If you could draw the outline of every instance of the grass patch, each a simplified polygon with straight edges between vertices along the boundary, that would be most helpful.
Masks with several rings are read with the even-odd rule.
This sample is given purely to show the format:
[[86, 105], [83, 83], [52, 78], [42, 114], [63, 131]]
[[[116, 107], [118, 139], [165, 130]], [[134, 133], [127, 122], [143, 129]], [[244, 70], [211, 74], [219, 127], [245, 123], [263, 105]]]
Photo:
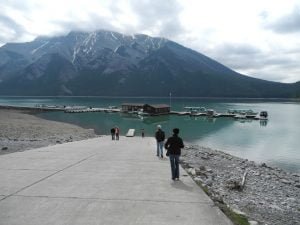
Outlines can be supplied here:
[[231, 219], [232, 222], [236, 225], [250, 225], [246, 216], [236, 213], [226, 206], [227, 205], [222, 204], [218, 204], [219, 207], [226, 216]]

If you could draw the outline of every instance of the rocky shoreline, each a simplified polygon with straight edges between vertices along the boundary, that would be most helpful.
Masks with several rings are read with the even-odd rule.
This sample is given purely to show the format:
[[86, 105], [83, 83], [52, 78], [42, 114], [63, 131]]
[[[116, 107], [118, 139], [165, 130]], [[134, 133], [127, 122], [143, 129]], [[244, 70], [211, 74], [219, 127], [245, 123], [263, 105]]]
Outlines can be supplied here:
[[65, 123], [46, 120], [38, 117], [34, 115], [32, 110], [0, 109], [0, 154], [6, 154], [18, 151], [23, 151], [35, 148], [44, 147], [50, 145], [59, 144], [69, 142], [82, 140], [95, 137], [97, 136], [93, 129], [85, 129], [75, 125]]
[[[300, 224], [300, 174], [292, 173], [287, 172], [279, 168], [273, 168], [268, 166], [264, 163], [260, 164], [233, 156], [223, 152], [195, 145], [188, 145], [184, 150], [181, 159], [181, 164], [193, 178], [196, 182], [201, 184], [213, 200], [219, 204], [224, 204], [234, 211], [245, 215], [253, 224], [282, 225], [293, 225]], [[243, 176], [245, 181], [244, 186], [242, 186], [242, 182]]]

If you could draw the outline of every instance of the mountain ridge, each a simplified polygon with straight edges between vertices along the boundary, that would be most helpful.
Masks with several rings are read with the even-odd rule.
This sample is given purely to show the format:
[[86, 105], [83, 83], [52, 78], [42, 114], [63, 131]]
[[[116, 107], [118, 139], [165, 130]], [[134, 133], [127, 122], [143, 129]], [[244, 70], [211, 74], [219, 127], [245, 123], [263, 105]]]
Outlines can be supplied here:
[[52, 37], [38, 37], [31, 42], [23, 43], [8, 43], [0, 48], [0, 95], [55, 95], [128, 96], [167, 96], [171, 91], [176, 96], [207, 97], [300, 97], [300, 83], [286, 84], [258, 79], [240, 74], [200, 53], [164, 38], [157, 37], [153, 38], [144, 34], [126, 35], [111, 31], [100, 30], [93, 32], [77, 32], [73, 31], [64, 36]]

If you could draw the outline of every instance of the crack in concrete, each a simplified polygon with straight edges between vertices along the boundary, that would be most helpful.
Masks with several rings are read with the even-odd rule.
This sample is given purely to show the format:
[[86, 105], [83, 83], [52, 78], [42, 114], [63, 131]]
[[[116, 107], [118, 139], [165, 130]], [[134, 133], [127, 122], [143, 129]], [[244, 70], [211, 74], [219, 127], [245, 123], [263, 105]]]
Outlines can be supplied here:
[[47, 176], [31, 184], [24, 187], [13, 193], [8, 195], [1, 199], [0, 198], [0, 202], [10, 197], [15, 195], [20, 192], [28, 188], [33, 186], [34, 185], [39, 183], [55, 175], [72, 167], [81, 163], [82, 162], [87, 160], [93, 157], [98, 154], [100, 154], [98, 153], [96, 154], [94, 154], [77, 162], [70, 165]]
[[141, 199], [135, 199], [117, 198], [107, 198], [89, 197], [74, 197], [70, 196], [66, 197], [46, 196], [37, 196], [19, 195], [14, 195], [15, 197], [34, 198], [38, 198], [57, 199], [66, 199], [83, 200], [110, 201], [119, 201], [138, 202], [144, 202], [163, 203], [167, 203], [186, 204], [206, 204], [211, 203], [210, 205], [212, 206], [216, 205], [213, 203], [210, 202], [212, 201], [182, 201], [164, 200], [159, 200]]

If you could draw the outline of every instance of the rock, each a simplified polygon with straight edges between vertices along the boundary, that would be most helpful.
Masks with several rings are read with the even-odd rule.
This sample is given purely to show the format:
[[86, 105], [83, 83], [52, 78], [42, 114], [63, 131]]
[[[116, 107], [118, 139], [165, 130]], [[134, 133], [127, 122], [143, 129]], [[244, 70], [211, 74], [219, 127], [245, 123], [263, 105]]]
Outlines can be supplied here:
[[198, 176], [202, 176], [207, 177], [207, 176], [205, 172], [206, 171], [202, 171], [197, 168], [195, 170], [195, 175]]
[[284, 201], [284, 202], [281, 203], [281, 205], [286, 206], [288, 203]]
[[62, 142], [59, 140], [56, 141], [57, 144], [61, 144]]
[[199, 182], [204, 183], [203, 179], [199, 178], [201, 177], [196, 177], [193, 179], [197, 182]]
[[266, 175], [265, 177], [266, 179], [270, 179], [272, 177], [270, 175]]
[[213, 182], [211, 178], [210, 178], [206, 180], [205, 183], [207, 186], [212, 186]]
[[285, 184], [291, 184], [291, 181], [289, 181], [285, 179], [281, 179], [280, 181]]
[[249, 160], [248, 159], [244, 159], [244, 161], [243, 159], [241, 163], [245, 163]]
[[267, 168], [268, 166], [265, 164], [267, 163], [263, 163], [259, 166]]
[[206, 169], [207, 168], [203, 165], [202, 165], [198, 168], [202, 171], [205, 171]]
[[239, 181], [237, 180], [232, 179], [228, 181], [227, 182], [226, 184], [227, 188], [228, 188], [232, 190], [241, 190], [241, 185]]
[[232, 211], [237, 214], [245, 216], [247, 215], [243, 212], [237, 209], [233, 208], [231, 208]]
[[295, 187], [300, 188], [300, 184], [296, 184]]
[[250, 225], [258, 225], [258, 222], [256, 221], [248, 221]]
[[2, 147], [1, 151], [2, 150], [5, 150], [3, 151], [8, 150], [8, 147]]
[[205, 160], [209, 160], [209, 157], [206, 155], [200, 157]]
[[188, 170], [188, 174], [189, 173], [194, 176], [196, 175], [196, 171], [195, 168], [189, 168]]
[[222, 203], [223, 205], [224, 202], [222, 197], [218, 195], [214, 195], [216, 196], [212, 196], [212, 200], [216, 202]]

